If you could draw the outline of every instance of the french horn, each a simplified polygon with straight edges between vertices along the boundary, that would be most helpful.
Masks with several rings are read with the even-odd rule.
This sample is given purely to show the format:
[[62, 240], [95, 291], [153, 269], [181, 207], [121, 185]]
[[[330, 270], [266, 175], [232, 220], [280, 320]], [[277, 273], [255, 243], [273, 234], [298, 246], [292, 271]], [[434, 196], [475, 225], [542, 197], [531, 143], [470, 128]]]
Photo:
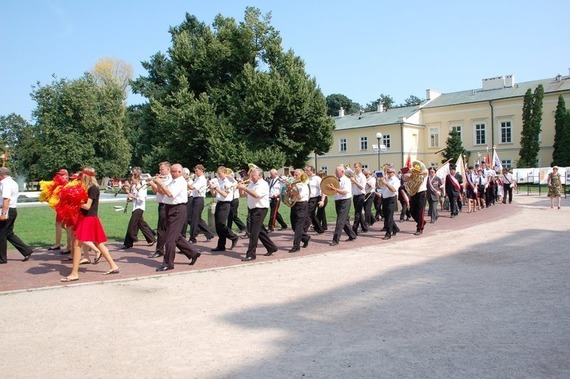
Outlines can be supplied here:
[[345, 165], [345, 176], [349, 178], [350, 179], [354, 177], [355, 176], [355, 172], [354, 171], [350, 166], [351, 165]]
[[321, 180], [321, 184], [320, 187], [322, 192], [328, 196], [332, 196], [337, 192], [329, 187], [329, 184], [333, 184], [334, 188], [339, 188], [340, 184], [338, 179], [334, 176], [330, 175], [332, 176], [326, 176]]

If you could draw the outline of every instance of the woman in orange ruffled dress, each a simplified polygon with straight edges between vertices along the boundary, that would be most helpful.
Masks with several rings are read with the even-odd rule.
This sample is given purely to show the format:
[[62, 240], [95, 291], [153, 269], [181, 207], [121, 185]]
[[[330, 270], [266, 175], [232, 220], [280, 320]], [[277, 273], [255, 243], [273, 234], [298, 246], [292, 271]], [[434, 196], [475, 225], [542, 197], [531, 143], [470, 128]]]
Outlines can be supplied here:
[[107, 237], [98, 216], [98, 208], [100, 192], [95, 175], [95, 170], [90, 167], [85, 167], [81, 173], [81, 187], [86, 193], [86, 199], [79, 206], [79, 214], [74, 225], [75, 239], [73, 246], [73, 265], [72, 272], [68, 276], [61, 279], [62, 282], [69, 282], [79, 280], [79, 267], [81, 256], [81, 246], [86, 245], [95, 251], [97, 255], [95, 260], [95, 264], [102, 255], [109, 264], [109, 270], [103, 275], [115, 274], [119, 274], [119, 268], [113, 260], [105, 244]]

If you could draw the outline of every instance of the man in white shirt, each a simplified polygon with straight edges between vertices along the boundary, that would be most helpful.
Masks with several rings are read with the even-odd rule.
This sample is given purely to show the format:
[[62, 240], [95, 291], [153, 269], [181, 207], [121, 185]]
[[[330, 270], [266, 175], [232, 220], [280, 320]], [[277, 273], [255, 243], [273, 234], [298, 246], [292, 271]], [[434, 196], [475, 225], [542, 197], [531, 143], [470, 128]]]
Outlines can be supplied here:
[[354, 220], [352, 228], [356, 235], [358, 235], [359, 227], [362, 232], [366, 233], [368, 230], [368, 226], [365, 221], [364, 214], [365, 193], [366, 183], [366, 178], [362, 171], [362, 167], [361, 163], [355, 163], [353, 167], [354, 167], [354, 176], [350, 178], [352, 185], [352, 193], [353, 203], [355, 211], [354, 216]]
[[[165, 234], [167, 225], [166, 224], [166, 211], [164, 201], [164, 195], [158, 191], [155, 180], [149, 181], [153, 193], [157, 194], [155, 198], [158, 204], [158, 211], [157, 234], [156, 240], [157, 240], [155, 253], [149, 255], [149, 257], [154, 258], [162, 257], [164, 254], [164, 241], [162, 236]], [[166, 186], [172, 181], [170, 170], [171, 164], [167, 161], [159, 163], [159, 173], [154, 179], [160, 179], [161, 183]]]
[[376, 220], [372, 212], [372, 208], [374, 204], [375, 197], [376, 183], [376, 178], [371, 172], [368, 168], [363, 169], [363, 173], [366, 179], [365, 191], [364, 200], [364, 223], [369, 227], [373, 225]]
[[220, 166], [217, 170], [217, 179], [211, 180], [209, 187], [211, 193], [216, 199], [216, 206], [214, 215], [216, 232], [218, 236], [218, 242], [216, 247], [210, 250], [213, 252], [225, 251], [227, 238], [231, 241], [231, 247], [228, 249], [231, 250], [236, 246], [238, 239], [237, 235], [227, 226], [230, 209], [234, 194], [234, 188], [238, 185], [234, 178], [231, 182], [227, 175], [226, 167]]
[[283, 181], [279, 178], [278, 173], [276, 169], [271, 169], [270, 172], [269, 190], [270, 192], [270, 216], [268, 226], [268, 230], [273, 233], [277, 221], [281, 225], [281, 230], [287, 229], [287, 225], [284, 220], [282, 216], [279, 212], [279, 208], [281, 201], [281, 194], [283, 185]]
[[383, 214], [385, 235], [382, 239], [387, 240], [396, 235], [400, 230], [394, 222], [394, 214], [397, 207], [397, 195], [400, 185], [400, 181], [395, 174], [395, 170], [392, 166], [386, 169], [386, 175], [379, 178], [379, 190], [382, 196], [382, 210]]
[[268, 252], [264, 256], [270, 256], [279, 249], [270, 238], [267, 230], [263, 227], [263, 223], [268, 211], [269, 205], [269, 185], [262, 177], [262, 171], [258, 168], [254, 168], [250, 170], [250, 179], [251, 181], [247, 187], [242, 183], [237, 184], [242, 196], [247, 196], [248, 216], [250, 224], [249, 239], [248, 249], [245, 256], [241, 261], [251, 261], [256, 259], [256, 250], [259, 239]]
[[162, 265], [155, 270], [160, 272], [174, 269], [174, 261], [176, 248], [190, 259], [190, 265], [194, 265], [201, 253], [183, 237], [181, 233], [183, 226], [186, 221], [187, 183], [183, 176], [182, 165], [178, 164], [173, 164], [171, 168], [172, 181], [166, 186], [159, 177], [153, 180], [156, 186], [157, 192], [164, 196], [163, 198], [166, 212], [166, 231], [164, 237], [164, 248], [165, 252]]
[[193, 183], [187, 186], [187, 188], [192, 190], [192, 197], [193, 201], [191, 209], [191, 213], [190, 236], [189, 241], [192, 243], [197, 243], [197, 238], [199, 231], [202, 231], [206, 237], [206, 242], [211, 241], [214, 237], [214, 235], [202, 218], [202, 212], [204, 208], [205, 199], [208, 188], [208, 184], [204, 175], [205, 169], [203, 165], [199, 164], [194, 167], [194, 170], [196, 177]]
[[356, 234], [350, 226], [350, 214], [352, 191], [351, 181], [344, 175], [345, 169], [344, 165], [339, 165], [335, 170], [335, 175], [339, 181], [339, 186], [337, 189], [331, 182], [328, 187], [335, 192], [334, 198], [335, 202], [335, 208], [337, 216], [336, 224], [332, 242], [331, 241], [330, 246], [335, 246], [339, 244], [340, 237], [343, 230], [349, 237], [346, 241], [352, 241], [356, 239]]
[[7, 264], [7, 242], [10, 242], [24, 257], [22, 260], [23, 262], [28, 261], [34, 250], [22, 241], [13, 231], [14, 226], [17, 215], [17, 201], [19, 193], [18, 184], [12, 179], [10, 169], [6, 167], [0, 167], [0, 191], [2, 199], [2, 204], [0, 218], [0, 264]]
[[309, 189], [308, 184], [301, 181], [301, 175], [303, 174], [303, 170], [297, 168], [294, 172], [294, 180], [298, 183], [292, 184], [289, 190], [296, 200], [295, 204], [291, 208], [291, 225], [294, 231], [293, 247], [289, 251], [289, 253], [294, 253], [300, 251], [300, 243], [303, 242], [303, 246], [304, 248], [308, 246], [310, 238], [306, 233], [305, 228], [307, 224], [308, 216], [308, 211]]
[[131, 184], [127, 191], [127, 195], [134, 205], [125, 236], [123, 246], [119, 249], [127, 249], [132, 248], [139, 231], [140, 230], [145, 238], [148, 246], [153, 246], [156, 241], [153, 231], [144, 219], [144, 214], [146, 206], [147, 189], [146, 184], [142, 184], [140, 178], [140, 174], [134, 173], [131, 177]]
[[306, 166], [305, 171], [309, 178], [309, 184], [308, 182], [310, 196], [308, 203], [308, 221], [305, 227], [306, 232], [311, 224], [312, 224], [314, 231], [318, 234], [325, 233], [321, 221], [317, 217], [317, 212], [321, 198], [322, 193], [320, 188], [322, 179], [317, 175], [313, 166]]

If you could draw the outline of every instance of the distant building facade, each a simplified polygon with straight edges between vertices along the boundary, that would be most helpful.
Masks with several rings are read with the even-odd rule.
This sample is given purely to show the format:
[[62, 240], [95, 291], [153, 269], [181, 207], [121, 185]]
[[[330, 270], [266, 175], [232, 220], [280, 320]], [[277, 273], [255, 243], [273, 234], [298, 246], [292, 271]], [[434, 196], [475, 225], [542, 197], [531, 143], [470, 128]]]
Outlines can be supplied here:
[[[528, 88], [533, 92], [540, 83], [544, 88], [542, 131], [539, 137], [540, 148], [538, 167], [549, 166], [552, 158], [555, 131], [554, 117], [559, 95], [564, 97], [566, 104], [570, 106], [570, 76], [556, 76], [552, 78], [521, 83], [516, 83], [513, 75], [483, 79], [480, 89], [443, 94], [433, 90], [426, 90], [426, 99], [421, 105], [384, 110], [380, 104], [376, 111], [345, 115], [342, 108], [335, 120], [335, 129], [333, 133], [333, 146], [327, 154], [310, 157], [309, 163], [331, 175], [338, 164], [351, 165], [358, 161], [373, 171], [388, 162], [396, 167], [403, 167], [408, 156], [422, 161], [428, 166], [439, 166], [443, 158], [440, 152], [445, 149], [449, 132], [454, 129], [459, 132], [464, 149], [471, 152], [469, 160], [470, 165], [480, 156], [482, 160], [489, 150], [491, 157], [493, 145], [504, 166], [514, 168], [518, 164], [522, 126], [522, 112], [524, 96]], [[381, 149], [378, 154], [378, 141]]]

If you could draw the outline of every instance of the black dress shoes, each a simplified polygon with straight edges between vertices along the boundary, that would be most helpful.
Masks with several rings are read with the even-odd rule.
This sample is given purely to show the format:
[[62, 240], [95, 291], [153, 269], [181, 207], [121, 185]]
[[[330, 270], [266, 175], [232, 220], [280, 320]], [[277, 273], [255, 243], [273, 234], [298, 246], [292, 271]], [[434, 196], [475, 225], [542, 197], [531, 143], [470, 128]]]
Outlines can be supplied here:
[[59, 250], [62, 248], [59, 246], [52, 246], [50, 247], [46, 250], [53, 251]]
[[32, 249], [32, 251], [20, 261], [25, 262], [29, 260], [34, 251]]
[[386, 234], [383, 238], [383, 240], [387, 240], [391, 239], [391, 235], [390, 234]]
[[393, 230], [392, 235], [392, 236], [396, 236], [396, 234], [400, 232], [400, 229], [396, 229], [398, 230]]
[[201, 253], [197, 253], [197, 254], [193, 256], [190, 263], [188, 264], [190, 265], [194, 265], [199, 257], [201, 256]]
[[275, 251], [269, 251], [265, 254], [263, 255], [266, 256], [270, 256], [278, 250], [273, 250]]
[[206, 242], [209, 242], [213, 240], [213, 237], [210, 237], [206, 239]]
[[216, 252], [225, 251], [225, 248], [221, 248], [215, 247], [217, 248], [212, 248], [211, 250], [212, 252]]
[[190, 242], [188, 243], [195, 244], [197, 243], [197, 240], [195, 239], [189, 239], [188, 241]]
[[244, 262], [255, 260], [256, 258], [251, 256], [247, 256], [247, 257], [241, 259], [241, 261], [246, 261]]
[[348, 242], [356, 240], [356, 237], [350, 237], [344, 241]]
[[301, 247], [306, 248], [309, 244], [309, 242], [311, 238], [312, 237], [308, 236], [307, 240], [303, 242], [303, 246]]
[[243, 235], [239, 238], [244, 239], [249, 239], [249, 234], [247, 233]]
[[123, 245], [118, 249], [123, 250], [125, 250], [130, 248], [130, 247]]
[[159, 267], [155, 270], [158, 272], [161, 272], [171, 270], [173, 269], [173, 267], [165, 266], [167, 265], [163, 265]]
[[158, 258], [163, 256], [163, 253], [159, 252], [155, 252], [155, 253], [149, 255], [148, 257], [151, 258]]
[[155, 245], [156, 241], [153, 241], [149, 243], [146, 245], [150, 247]]
[[333, 241], [328, 245], [331, 246], [335, 246], [339, 244], [339, 242], [337, 241]]
[[229, 250], [233, 250], [237, 244], [238, 240], [238, 238], [236, 235], [235, 239], [231, 240], [231, 248], [230, 246]]
[[290, 253], [294, 253], [300, 251], [300, 248], [298, 247], [294, 247], [290, 249], [289, 252]]

